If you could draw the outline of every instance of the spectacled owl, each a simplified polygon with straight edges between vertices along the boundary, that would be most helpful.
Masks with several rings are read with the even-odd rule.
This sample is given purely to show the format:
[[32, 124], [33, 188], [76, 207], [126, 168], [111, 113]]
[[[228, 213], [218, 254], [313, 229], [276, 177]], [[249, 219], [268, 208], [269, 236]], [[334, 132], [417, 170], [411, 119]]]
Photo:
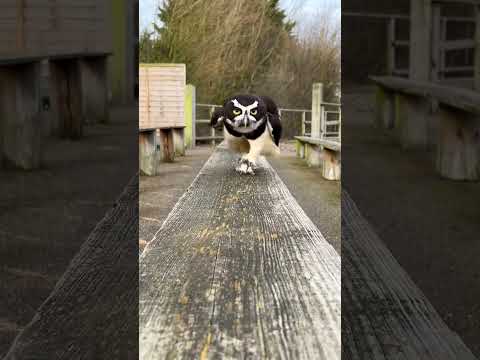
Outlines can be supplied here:
[[243, 174], [253, 174], [256, 167], [256, 162], [259, 155], [276, 155], [280, 153], [279, 145], [282, 129], [278, 107], [272, 99], [266, 96], [244, 95], [237, 95], [229, 98], [224, 102], [223, 107], [216, 109], [211, 118], [211, 126], [216, 126], [220, 123], [223, 123], [224, 129], [224, 136], [227, 147], [236, 152], [242, 154], [236, 170]]

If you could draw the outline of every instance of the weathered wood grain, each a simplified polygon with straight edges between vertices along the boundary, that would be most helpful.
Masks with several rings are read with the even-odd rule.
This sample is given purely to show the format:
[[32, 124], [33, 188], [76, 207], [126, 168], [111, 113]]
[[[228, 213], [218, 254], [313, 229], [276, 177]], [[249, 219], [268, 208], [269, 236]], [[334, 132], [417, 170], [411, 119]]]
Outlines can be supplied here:
[[454, 88], [450, 86], [440, 85], [435, 83], [423, 81], [417, 81], [395, 77], [388, 76], [382, 77], [377, 77], [373, 76], [369, 78], [377, 84], [391, 90], [411, 95], [429, 98], [434, 98], [442, 104], [472, 113], [476, 115], [480, 115], [480, 93], [468, 89], [458, 88]]
[[299, 140], [299, 141], [308, 143], [316, 145], [320, 145], [334, 151], [341, 151], [341, 143], [337, 141], [328, 140], [320, 138], [316, 138], [304, 136], [295, 136], [295, 139]]
[[255, 176], [242, 176], [233, 171], [237, 158], [222, 148], [217, 149], [187, 191], [179, 201], [140, 258], [139, 308], [140, 312], [140, 359], [340, 359], [340, 257], [298, 205], [283, 183], [265, 159], [261, 159]]
[[4, 360], [104, 359], [136, 359], [138, 354], [138, 267], [135, 259], [138, 259], [138, 179], [136, 175], [126, 188], [116, 204], [96, 227], [73, 260], [49, 297], [41, 306], [29, 325], [19, 334]]
[[476, 359], [459, 337], [447, 327], [429, 302], [393, 257], [361, 214], [347, 192], [343, 190], [342, 197], [342, 347], [342, 360], [383, 360], [388, 359], [409, 360], [413, 359], [432, 360], [471, 360]]

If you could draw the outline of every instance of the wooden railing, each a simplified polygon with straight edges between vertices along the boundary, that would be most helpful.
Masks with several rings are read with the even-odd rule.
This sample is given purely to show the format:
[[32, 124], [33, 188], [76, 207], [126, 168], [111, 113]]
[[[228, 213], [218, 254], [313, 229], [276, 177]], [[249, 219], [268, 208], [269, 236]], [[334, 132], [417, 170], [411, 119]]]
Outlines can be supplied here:
[[[335, 137], [340, 138], [341, 134], [341, 117], [340, 104], [335, 103], [321, 102], [321, 129], [322, 137]], [[279, 110], [280, 116], [284, 115], [287, 113], [300, 114], [298, 119], [301, 123], [301, 136], [310, 136], [311, 132], [307, 129], [311, 126], [312, 121], [308, 119], [307, 114], [311, 114], [312, 110], [304, 109], [280, 108]], [[197, 126], [208, 125], [210, 124], [210, 118], [216, 108], [221, 107], [221, 105], [198, 103], [196, 105], [197, 110], [196, 114], [201, 113], [200, 109], [208, 109], [208, 118], [202, 118], [201, 115], [195, 119], [194, 127], [195, 129], [194, 134], [198, 132]], [[199, 136], [194, 135], [193, 142], [194, 145], [198, 141], [210, 141], [214, 146], [217, 140], [223, 140], [223, 134], [218, 132], [215, 128], [212, 127], [208, 136], [207, 135]]]
[[[463, 65], [452, 65], [447, 63], [447, 54], [453, 51], [465, 51], [464, 59], [468, 58], [467, 53], [475, 48], [475, 40], [472, 38], [449, 40], [449, 23], [471, 23], [475, 24], [475, 17], [455, 16], [441, 16], [441, 8], [439, 3], [432, 10], [432, 58], [433, 64], [431, 76], [432, 80], [442, 80], [453, 75], [456, 79], [471, 80], [473, 76], [460, 75], [473, 73], [475, 64], [471, 64], [466, 60]], [[370, 13], [344, 12], [341, 16], [354, 17], [361, 17], [377, 19], [384, 19], [387, 23], [386, 29], [387, 33], [387, 72], [389, 75], [409, 77], [409, 62], [407, 58], [406, 62], [407, 67], [399, 65], [399, 57], [401, 49], [410, 48], [410, 42], [408, 36], [400, 39], [398, 35], [401, 22], [410, 22], [410, 16], [406, 14], [392, 14]]]

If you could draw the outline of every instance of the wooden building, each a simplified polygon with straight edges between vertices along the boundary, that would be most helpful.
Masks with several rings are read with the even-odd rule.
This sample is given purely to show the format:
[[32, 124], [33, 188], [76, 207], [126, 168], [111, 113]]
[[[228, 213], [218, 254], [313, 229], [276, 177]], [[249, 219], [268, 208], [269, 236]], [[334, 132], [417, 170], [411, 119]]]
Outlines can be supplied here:
[[185, 119], [186, 64], [140, 64], [139, 71], [139, 137], [140, 167], [142, 172], [148, 175], [155, 175], [159, 160], [168, 161], [173, 161], [175, 155], [183, 155], [185, 151], [184, 135]]

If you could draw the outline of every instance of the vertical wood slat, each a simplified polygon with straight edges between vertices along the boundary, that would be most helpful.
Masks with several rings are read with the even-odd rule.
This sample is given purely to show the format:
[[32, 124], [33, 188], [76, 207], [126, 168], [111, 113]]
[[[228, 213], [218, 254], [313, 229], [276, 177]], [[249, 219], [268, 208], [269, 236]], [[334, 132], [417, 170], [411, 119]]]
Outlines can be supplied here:
[[480, 92], [480, 4], [475, 7], [475, 20], [476, 18], [475, 27], [475, 47], [474, 52], [475, 56], [474, 61], [474, 88]]
[[[214, 146], [215, 146], [215, 136], [216, 132], [215, 131], [215, 127], [212, 126], [210, 131], [212, 139], [211, 141], [211, 145]], [[210, 109], [210, 118], [211, 118], [215, 110], [215, 108], [213, 105]]]
[[395, 66], [396, 51], [395, 42], [395, 38], [396, 33], [395, 24], [396, 19], [392, 17], [389, 20], [387, 34], [387, 70], [388, 74], [392, 75], [394, 72], [396, 67]]
[[301, 135], [304, 136], [305, 136], [306, 128], [306, 112], [304, 111], [302, 111], [301, 129]]
[[321, 119], [322, 115], [321, 113], [322, 109], [323, 95], [323, 83], [314, 83], [312, 87], [312, 108], [311, 131], [311, 137], [316, 138], [321, 138]]
[[16, 28], [17, 32], [16, 41], [17, 50], [19, 51], [23, 51], [25, 47], [25, 28], [24, 30], [25, 22], [25, 0], [17, 0], [17, 11]]
[[432, 7], [432, 59], [433, 65], [431, 69], [431, 74], [430, 76], [432, 81], [437, 81], [443, 79], [443, 72], [444, 68], [442, 52], [441, 47], [441, 42], [445, 39], [440, 35], [442, 35], [443, 25], [444, 23], [441, 17], [441, 9], [440, 5], [436, 4]]
[[147, 123], [150, 124], [151, 123], [150, 118], [151, 111], [150, 106], [150, 92], [149, 73], [149, 68], [147, 67], [143, 69], [145, 69], [145, 73], [146, 91], [146, 101], [147, 119]]

